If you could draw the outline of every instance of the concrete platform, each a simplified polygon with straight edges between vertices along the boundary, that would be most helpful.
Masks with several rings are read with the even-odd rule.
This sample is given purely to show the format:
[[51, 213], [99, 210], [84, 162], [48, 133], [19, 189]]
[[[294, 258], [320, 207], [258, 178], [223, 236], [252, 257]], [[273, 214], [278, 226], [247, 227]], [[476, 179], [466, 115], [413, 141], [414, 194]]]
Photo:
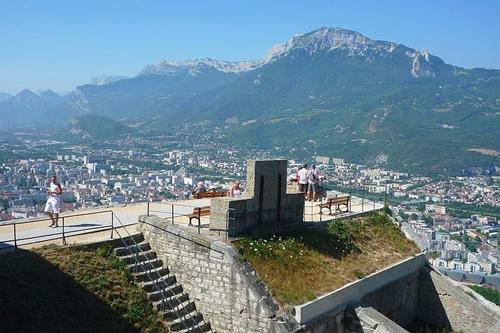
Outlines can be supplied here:
[[[104, 207], [95, 209], [67, 212], [61, 214], [59, 222], [60, 228], [49, 228], [50, 220], [35, 221], [28, 223], [22, 223], [31, 220], [16, 220], [0, 222], [0, 249], [14, 246], [14, 229], [11, 223], [16, 223], [16, 234], [18, 246], [31, 247], [41, 244], [54, 243], [61, 243], [62, 229], [62, 220], [64, 216], [65, 230], [68, 244], [82, 242], [99, 241], [109, 238], [111, 234], [110, 230], [97, 232], [99, 229], [111, 228], [111, 210], [115, 219], [113, 223], [114, 227], [120, 226], [118, 220], [127, 227], [128, 232], [135, 232], [135, 226], [140, 215], [146, 215], [148, 210], [148, 203], [139, 203], [125, 206]], [[199, 207], [210, 206], [210, 199], [198, 199], [175, 201], [164, 203], [149, 203], [149, 214], [164, 218], [174, 224], [189, 225], [189, 215]], [[318, 205], [320, 201], [313, 202], [305, 200], [304, 217], [304, 222], [319, 222], [342, 218], [381, 209], [383, 204], [352, 196], [351, 205], [351, 212], [328, 215], [326, 208], [321, 215]], [[200, 216], [200, 233], [218, 238], [225, 237], [224, 233], [209, 230], [210, 216]], [[198, 221], [193, 219], [193, 231], [198, 233]], [[339, 192], [329, 194], [341, 196], [346, 195]], [[88, 214], [83, 216], [70, 216], [83, 213]]]
[[[304, 216], [304, 222], [317, 222], [326, 221], [353, 216], [379, 210], [383, 208], [385, 204], [377, 202], [354, 196], [351, 196], [350, 208], [350, 212], [340, 212], [334, 213], [333, 211], [331, 216], [327, 209], [323, 209], [321, 214], [318, 204], [326, 202], [326, 199], [318, 200], [314, 202], [310, 201], [305, 201]], [[329, 196], [345, 196], [348, 194], [335, 191], [329, 191]]]

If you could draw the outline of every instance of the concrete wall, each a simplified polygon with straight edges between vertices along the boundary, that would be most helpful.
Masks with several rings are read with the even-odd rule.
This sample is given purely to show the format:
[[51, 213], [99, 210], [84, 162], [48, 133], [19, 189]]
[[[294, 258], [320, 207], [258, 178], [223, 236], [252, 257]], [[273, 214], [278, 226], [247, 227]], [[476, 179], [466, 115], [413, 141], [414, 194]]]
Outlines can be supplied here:
[[425, 264], [426, 260], [424, 254], [420, 254], [416, 256], [390, 266], [383, 270], [374, 273], [362, 279], [349, 284], [331, 293], [325, 295], [305, 304], [295, 307], [295, 318], [300, 324], [307, 323], [319, 317], [335, 310], [346, 304], [357, 304], [361, 303], [363, 298], [371, 293], [375, 292], [381, 288], [419, 271]]
[[360, 304], [364, 307], [369, 307], [376, 310], [396, 323], [397, 325], [405, 327], [411, 323], [416, 319], [418, 310], [419, 290], [421, 271], [419, 268], [417, 271], [398, 279], [375, 291], [368, 294], [362, 298]]
[[344, 332], [347, 333], [408, 333], [408, 331], [392, 321], [378, 311], [371, 307], [357, 307], [357, 308], [347, 310], [343, 321], [344, 325]]
[[234, 249], [223, 242], [210, 239], [206, 236], [195, 234], [192, 229], [186, 226], [168, 224], [163, 218], [140, 216], [138, 227], [159, 257], [177, 278], [203, 315], [210, 322], [214, 332], [291, 332], [298, 326], [293, 317], [285, 313], [280, 312], [278, 306], [266, 290], [249, 264], [241, 261], [238, 254]]

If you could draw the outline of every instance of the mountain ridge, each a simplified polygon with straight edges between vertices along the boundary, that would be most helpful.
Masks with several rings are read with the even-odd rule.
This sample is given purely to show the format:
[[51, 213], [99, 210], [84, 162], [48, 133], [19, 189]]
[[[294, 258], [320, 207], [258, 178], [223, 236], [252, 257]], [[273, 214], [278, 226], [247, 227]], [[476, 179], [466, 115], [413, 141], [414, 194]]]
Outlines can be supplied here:
[[323, 27], [307, 33], [295, 35], [285, 42], [274, 46], [260, 59], [241, 62], [232, 62], [207, 58], [180, 62], [165, 61], [144, 67], [137, 76], [102, 85], [81, 85], [62, 103], [49, 107], [41, 118], [47, 120], [56, 118], [60, 124], [72, 117], [92, 114], [127, 121], [141, 120], [151, 128], [163, 129], [171, 126], [201, 123], [227, 127], [225, 139], [229, 142], [271, 149], [276, 146], [299, 147], [308, 142], [310, 153], [339, 156], [360, 163], [381, 163], [386, 166], [408, 170], [444, 172], [455, 172], [466, 167], [500, 165], [499, 157], [481, 155], [470, 148], [490, 149], [500, 151], [500, 106], [500, 70], [467, 69], [445, 63], [442, 59], [424, 50], [418, 51], [401, 44], [371, 39], [351, 30]]
[[341, 49], [348, 50], [350, 56], [357, 55], [365, 55], [362, 53], [370, 49], [374, 49], [380, 52], [384, 51], [391, 53], [397, 48], [404, 48], [408, 57], [412, 58], [414, 65], [412, 69], [412, 75], [415, 77], [423, 77], [434, 76], [428, 69], [428, 64], [431, 57], [438, 58], [431, 55], [425, 50], [418, 51], [400, 44], [378, 40], [372, 40], [357, 32], [345, 29], [323, 27], [308, 33], [300, 33], [295, 35], [286, 42], [277, 44], [270, 48], [261, 59], [236, 62], [206, 58], [194, 59], [177, 62], [163, 60], [156, 64], [148, 65], [139, 72], [138, 76], [152, 74], [164, 75], [176, 72], [181, 69], [189, 68], [193, 70], [192, 75], [195, 73], [195, 68], [204, 66], [211, 67], [223, 72], [241, 73], [251, 71], [287, 55], [290, 52], [299, 49], [306, 50], [310, 55], [320, 51], [331, 51], [337, 49]]

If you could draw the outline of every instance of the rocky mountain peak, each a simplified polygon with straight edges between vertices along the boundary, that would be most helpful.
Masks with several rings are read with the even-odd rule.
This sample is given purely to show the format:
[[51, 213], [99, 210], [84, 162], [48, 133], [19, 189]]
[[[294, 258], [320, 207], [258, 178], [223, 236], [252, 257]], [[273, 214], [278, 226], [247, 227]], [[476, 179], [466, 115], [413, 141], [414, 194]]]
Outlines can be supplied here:
[[390, 53], [395, 50], [398, 44], [382, 41], [372, 40], [355, 31], [338, 28], [323, 27], [305, 34], [298, 34], [294, 36], [285, 43], [279, 44], [270, 49], [265, 58], [269, 62], [282, 57], [295, 50], [303, 50], [311, 55], [321, 52], [330, 52], [339, 49], [346, 50], [349, 56], [360, 55], [365, 55], [367, 50], [374, 50], [378, 52], [386, 52]]
[[198, 75], [203, 70], [209, 69], [211, 68], [222, 72], [231, 73], [237, 73], [250, 70], [256, 66], [258, 62], [253, 61], [233, 62], [220, 60], [209, 58], [203, 58], [199, 59], [189, 60], [179, 62], [173, 61], [162, 61], [156, 64], [147, 66], [137, 75], [165, 75], [174, 74], [182, 72], [187, 72], [189, 75], [194, 76]]
[[205, 58], [178, 62], [170, 61], [162, 61], [156, 64], [147, 66], [137, 75], [174, 75], [184, 73], [193, 76], [198, 76], [203, 70], [212, 69], [227, 73], [240, 73], [249, 71], [281, 59], [296, 51], [306, 51], [309, 55], [322, 54], [338, 51], [343, 51], [346, 56], [365, 57], [367, 62], [372, 62], [374, 57], [381, 56], [385, 57], [392, 54], [397, 50], [406, 56], [411, 66], [410, 73], [414, 78], [429, 77], [435, 77], [432, 67], [433, 58], [426, 50], [417, 51], [400, 44], [385, 41], [373, 40], [355, 31], [339, 28], [322, 27], [311, 32], [296, 34], [287, 41], [273, 46], [262, 59], [251, 61], [234, 62]]

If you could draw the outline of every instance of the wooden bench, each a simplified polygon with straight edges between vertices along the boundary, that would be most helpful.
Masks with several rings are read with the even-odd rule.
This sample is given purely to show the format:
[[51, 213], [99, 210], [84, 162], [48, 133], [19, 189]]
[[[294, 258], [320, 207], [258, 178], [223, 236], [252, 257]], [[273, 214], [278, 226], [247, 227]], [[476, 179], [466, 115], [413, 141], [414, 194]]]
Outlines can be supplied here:
[[199, 223], [200, 221], [200, 217], [203, 216], [209, 216], [210, 214], [210, 206], [202, 206], [204, 207], [194, 208], [192, 214], [188, 215], [189, 219], [189, 225], [192, 225], [192, 220], [195, 219], [197, 219]]
[[193, 199], [214, 198], [215, 197], [223, 197], [227, 196], [227, 192], [219, 192], [209, 191], [211, 192], [207, 192], [193, 193]]
[[[322, 212], [323, 208], [328, 208], [329, 210], [329, 215], [332, 215], [332, 206], [334, 206], [336, 212], [342, 212], [344, 213], [349, 211], [349, 206], [350, 196], [342, 196], [338, 197], [332, 197], [328, 198], [326, 202], [318, 205], [316, 206], [320, 207], [320, 213]], [[345, 210], [341, 210], [340, 206], [346, 206]]]

